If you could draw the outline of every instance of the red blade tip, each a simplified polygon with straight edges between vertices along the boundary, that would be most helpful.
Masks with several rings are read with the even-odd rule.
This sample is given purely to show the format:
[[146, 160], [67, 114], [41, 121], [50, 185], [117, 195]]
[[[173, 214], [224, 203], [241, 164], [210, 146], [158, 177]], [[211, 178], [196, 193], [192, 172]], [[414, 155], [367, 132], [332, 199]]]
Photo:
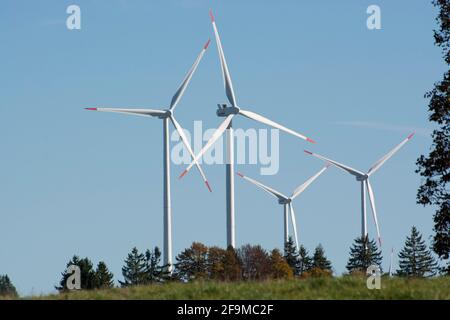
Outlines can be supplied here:
[[312, 155], [313, 153], [309, 151], [305, 150], [303, 151], [306, 153]]
[[179, 177], [179, 179], [183, 178], [187, 173], [189, 171], [185, 170], [183, 172]]
[[212, 190], [210, 186], [208, 181], [205, 181], [205, 183], [210, 193], [211, 191], [212, 193]]
[[408, 140], [412, 138], [414, 136], [415, 132], [412, 132], [407, 138]]
[[88, 107], [90, 108], [85, 108], [85, 110], [96, 111], [97, 111], [97, 108]]
[[245, 176], [239, 172], [237, 172], [237, 175], [241, 177], [242, 178]]
[[211, 22], [214, 22], [215, 21], [214, 16], [212, 10], [210, 10], [209, 13], [211, 18]]
[[207, 49], [211, 41], [211, 39], [209, 39], [206, 44], [205, 43], [204, 50], [206, 50]]
[[313, 144], [317, 143], [313, 140], [309, 138], [307, 138], [307, 141], [311, 143], [315, 143]]

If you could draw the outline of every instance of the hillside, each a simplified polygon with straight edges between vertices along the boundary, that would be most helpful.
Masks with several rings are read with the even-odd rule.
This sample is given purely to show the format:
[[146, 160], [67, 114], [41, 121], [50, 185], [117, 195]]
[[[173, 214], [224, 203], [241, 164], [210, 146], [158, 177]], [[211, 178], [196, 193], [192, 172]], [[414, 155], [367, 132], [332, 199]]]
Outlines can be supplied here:
[[154, 285], [91, 291], [84, 291], [65, 293], [31, 298], [36, 299], [132, 299], [429, 299], [450, 300], [450, 277], [428, 279], [382, 278], [382, 290], [367, 290], [365, 278], [351, 277], [340, 277], [336, 278], [315, 278], [287, 281], [243, 282], [233, 283], [213, 282], [171, 283], [160, 285]]

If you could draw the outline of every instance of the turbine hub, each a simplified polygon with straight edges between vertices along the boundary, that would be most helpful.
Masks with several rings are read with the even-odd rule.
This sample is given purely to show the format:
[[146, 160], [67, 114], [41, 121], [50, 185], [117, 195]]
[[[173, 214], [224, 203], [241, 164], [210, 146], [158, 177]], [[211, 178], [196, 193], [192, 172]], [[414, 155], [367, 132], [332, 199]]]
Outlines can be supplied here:
[[161, 119], [165, 119], [171, 117], [173, 113], [170, 109], [165, 109], [167, 110], [163, 110], [166, 112], [158, 117]]
[[285, 199], [279, 198], [278, 201], [279, 204], [284, 204], [282, 205], [287, 204], [288, 204], [292, 202], [292, 199]]
[[356, 180], [361, 182], [364, 181], [368, 179], [368, 175], [366, 173], [365, 175], [359, 176], [356, 177]]
[[234, 114], [238, 114], [240, 110], [239, 107], [231, 106], [227, 106], [227, 104], [217, 104], [218, 108], [216, 112], [217, 116], [222, 117], [226, 117], [229, 115]]

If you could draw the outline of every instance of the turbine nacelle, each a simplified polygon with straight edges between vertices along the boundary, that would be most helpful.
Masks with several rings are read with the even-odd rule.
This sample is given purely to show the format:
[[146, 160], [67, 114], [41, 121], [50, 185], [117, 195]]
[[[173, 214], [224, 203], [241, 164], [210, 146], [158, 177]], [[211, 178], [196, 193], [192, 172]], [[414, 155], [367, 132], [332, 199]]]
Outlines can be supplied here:
[[365, 175], [356, 176], [356, 181], [362, 182], [363, 181], [367, 180], [369, 177], [367, 174], [363, 174]]
[[226, 117], [230, 115], [234, 115], [239, 114], [240, 110], [240, 108], [239, 107], [231, 106], [227, 106], [227, 104], [217, 104], [218, 108], [216, 112], [217, 116], [222, 117]]
[[290, 204], [292, 201], [292, 199], [290, 198], [287, 199], [279, 198], [278, 201], [279, 204], [283, 205]]
[[164, 113], [160, 115], [158, 115], [159, 120], [160, 119], [164, 119], [169, 118], [173, 116], [173, 111], [169, 109], [162, 110]]

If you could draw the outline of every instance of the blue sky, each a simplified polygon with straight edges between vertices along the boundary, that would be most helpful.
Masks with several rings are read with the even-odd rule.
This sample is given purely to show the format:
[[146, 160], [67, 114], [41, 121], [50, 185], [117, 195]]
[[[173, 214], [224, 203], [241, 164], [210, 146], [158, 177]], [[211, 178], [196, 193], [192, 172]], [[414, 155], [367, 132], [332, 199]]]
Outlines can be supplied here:
[[[70, 257], [75, 254], [106, 262], [118, 281], [123, 260], [133, 246], [143, 249], [162, 245], [162, 132], [159, 120], [86, 112], [83, 107], [103, 105], [119, 107], [136, 106], [160, 108], [168, 105], [173, 94], [204, 42], [213, 35], [208, 14], [209, 7], [214, 10], [239, 104], [310, 136], [318, 142], [316, 146], [280, 133], [280, 170], [278, 175], [259, 177], [259, 165], [241, 165], [237, 169], [287, 194], [323, 166], [319, 160], [305, 155], [302, 149], [307, 148], [364, 171], [414, 129], [418, 134], [372, 178], [383, 239], [384, 269], [388, 266], [390, 248], [400, 249], [412, 225], [416, 225], [428, 240], [432, 232], [432, 208], [423, 208], [414, 202], [420, 179], [414, 172], [416, 157], [428, 151], [432, 127], [427, 120], [427, 100], [422, 96], [445, 71], [440, 52], [433, 44], [435, 10], [428, 1], [296, 1], [104, 1], [3, 1], [0, 5], [1, 70], [0, 81], [0, 147], [2, 152], [0, 171], [0, 274], [9, 274], [22, 295], [51, 292]], [[323, 245], [338, 274], [344, 272], [351, 241], [360, 234], [359, 187], [352, 177], [335, 168], [331, 168], [295, 202], [300, 240], [311, 252], [319, 242]], [[173, 229], [175, 254], [196, 240], [209, 245], [225, 246], [224, 165], [204, 166], [214, 191], [211, 195], [201, 186], [196, 171], [180, 181], [173, 177]], [[236, 244], [258, 243], [269, 249], [282, 246], [282, 212], [275, 200], [246, 182], [236, 180]], [[206, 54], [177, 110], [177, 120], [190, 131], [195, 120], [202, 120], [205, 128], [215, 128], [221, 120], [215, 116], [216, 104], [225, 101], [216, 47], [214, 42]], [[68, 31], [65, 26], [67, 6], [74, 3], [82, 8], [82, 27], [81, 31]], [[382, 30], [368, 30], [366, 8], [371, 4], [380, 5], [382, 15]], [[239, 119], [234, 122], [236, 128], [264, 128], [249, 120]], [[173, 175], [180, 173], [185, 166], [172, 166]], [[369, 234], [374, 237], [374, 226], [369, 215]]]

